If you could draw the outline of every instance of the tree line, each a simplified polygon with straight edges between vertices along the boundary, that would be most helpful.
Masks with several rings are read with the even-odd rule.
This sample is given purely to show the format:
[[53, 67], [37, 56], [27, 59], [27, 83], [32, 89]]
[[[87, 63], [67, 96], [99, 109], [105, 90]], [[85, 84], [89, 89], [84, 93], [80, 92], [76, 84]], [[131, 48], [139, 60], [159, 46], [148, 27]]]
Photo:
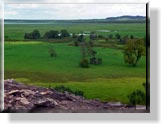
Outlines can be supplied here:
[[25, 39], [35, 39], [33, 40], [42, 39], [59, 39], [67, 37], [70, 37], [70, 35], [68, 31], [64, 29], [59, 32], [60, 31], [53, 30], [47, 31], [42, 37], [41, 35], [39, 31], [39, 30], [36, 29], [34, 30], [33, 31], [29, 33], [25, 33], [24, 38]]

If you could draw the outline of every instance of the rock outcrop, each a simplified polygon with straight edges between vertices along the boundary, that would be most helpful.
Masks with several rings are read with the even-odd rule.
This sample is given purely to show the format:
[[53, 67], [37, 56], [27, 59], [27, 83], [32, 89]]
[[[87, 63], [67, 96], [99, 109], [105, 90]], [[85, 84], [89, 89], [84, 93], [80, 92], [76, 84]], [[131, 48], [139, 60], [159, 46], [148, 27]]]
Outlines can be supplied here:
[[115, 103], [111, 102], [101, 102], [97, 100], [87, 100], [84, 98], [80, 96], [76, 96], [72, 94], [67, 92], [63, 93], [57, 91], [53, 89], [39, 87], [37, 86], [28, 86], [21, 83], [19, 83], [13, 80], [5, 80], [4, 83], [5, 94], [4, 95], [4, 102], [5, 106], [4, 108], [4, 112], [51, 112], [49, 113], [56, 112], [60, 113], [65, 112], [86, 112], [84, 113], [91, 112], [95, 112], [93, 113], [100, 112], [146, 112], [146, 110], [144, 109], [137, 110], [133, 107], [130, 107], [119, 102]]

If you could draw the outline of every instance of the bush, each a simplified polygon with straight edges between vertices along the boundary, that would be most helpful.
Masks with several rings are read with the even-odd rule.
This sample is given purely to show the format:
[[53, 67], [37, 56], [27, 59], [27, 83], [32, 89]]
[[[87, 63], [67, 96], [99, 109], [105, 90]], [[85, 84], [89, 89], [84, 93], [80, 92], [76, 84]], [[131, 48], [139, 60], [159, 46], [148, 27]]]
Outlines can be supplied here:
[[119, 33], [118, 33], [115, 35], [116, 39], [121, 39], [121, 37]]
[[76, 95], [79, 96], [84, 96], [84, 92], [79, 90], [74, 91], [67, 87], [63, 86], [57, 86], [59, 87], [55, 87], [54, 90], [64, 93], [65, 91]]
[[145, 104], [146, 102], [146, 97], [145, 93], [140, 90], [135, 90], [137, 91], [133, 91], [129, 96], [128, 94], [129, 104], [132, 105], [136, 106], [138, 104]]
[[56, 39], [60, 38], [59, 33], [60, 32], [53, 30], [49, 30], [51, 31], [46, 32], [43, 37], [46, 39]]
[[99, 40], [100, 39], [104, 39], [105, 37], [102, 35], [98, 35]]
[[61, 29], [61, 36], [62, 38], [66, 37], [70, 37], [70, 35], [67, 30], [63, 29], [62, 31]]
[[34, 32], [29, 33], [25, 33], [24, 38], [25, 39], [40, 39], [40, 32], [37, 30], [32, 31]]
[[84, 40], [84, 35], [79, 35], [81, 36], [78, 36], [77, 40], [78, 42], [82, 42], [86, 40]]
[[90, 64], [96, 64], [94, 65], [102, 64], [102, 58], [99, 58], [94, 57], [90, 58]]
[[25, 39], [33, 39], [32, 34], [33, 33], [25, 33], [24, 38]]
[[38, 30], [34, 30], [32, 33], [33, 40], [34, 39], [39, 39], [40, 37], [40, 32]]
[[111, 34], [107, 37], [110, 39], [114, 38], [113, 37], [113, 35]]
[[134, 36], [132, 35], [130, 35], [130, 39], [134, 39]]
[[85, 58], [81, 60], [80, 63], [80, 67], [85, 68], [89, 68], [89, 63], [87, 59]]
[[134, 39], [130, 39], [132, 40], [128, 40], [125, 46], [124, 53], [124, 59], [125, 63], [132, 64], [130, 65], [136, 66], [136, 65], [142, 56], [145, 55], [145, 50], [144, 41], [141, 39], [136, 39], [138, 40]]
[[56, 51], [52, 48], [50, 48], [49, 51], [50, 57], [56, 57], [57, 56]]

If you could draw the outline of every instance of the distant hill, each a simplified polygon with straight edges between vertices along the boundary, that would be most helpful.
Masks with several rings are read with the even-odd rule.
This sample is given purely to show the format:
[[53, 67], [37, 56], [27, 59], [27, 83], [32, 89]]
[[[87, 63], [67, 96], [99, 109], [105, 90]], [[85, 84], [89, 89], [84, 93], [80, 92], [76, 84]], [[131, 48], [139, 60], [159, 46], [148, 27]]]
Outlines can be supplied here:
[[110, 17], [103, 19], [86, 19], [70, 20], [32, 20], [16, 19], [5, 19], [5, 24], [66, 24], [81, 23], [145, 23], [146, 19], [146, 17], [144, 16], [133, 16], [125, 15], [123, 16], [114, 17]]
[[141, 20], [146, 20], [146, 17], [144, 16], [137, 16], [123, 15], [125, 16], [111, 17], [106, 18], [107, 20], [118, 21], [131, 21], [134, 20], [132, 21], [136, 20], [134, 21]]

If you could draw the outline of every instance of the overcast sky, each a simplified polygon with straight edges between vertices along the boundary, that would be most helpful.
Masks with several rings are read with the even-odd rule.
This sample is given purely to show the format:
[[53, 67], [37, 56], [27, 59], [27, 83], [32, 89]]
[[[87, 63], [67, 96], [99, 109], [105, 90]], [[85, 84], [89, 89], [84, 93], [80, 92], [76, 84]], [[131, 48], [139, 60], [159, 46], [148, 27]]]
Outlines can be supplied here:
[[145, 16], [146, 12], [146, 5], [144, 4], [5, 4], [4, 13], [4, 18], [7, 19], [98, 19], [102, 18], [118, 16], [125, 15], [140, 15]]

